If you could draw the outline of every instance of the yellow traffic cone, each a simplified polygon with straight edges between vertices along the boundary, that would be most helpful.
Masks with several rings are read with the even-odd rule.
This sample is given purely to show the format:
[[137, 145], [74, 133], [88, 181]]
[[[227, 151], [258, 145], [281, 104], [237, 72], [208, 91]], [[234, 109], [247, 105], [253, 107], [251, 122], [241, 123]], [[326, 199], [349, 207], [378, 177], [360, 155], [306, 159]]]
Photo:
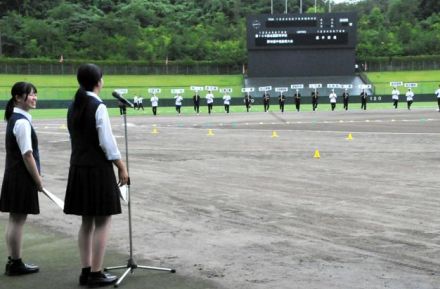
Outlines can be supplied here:
[[159, 133], [157, 128], [155, 127], [153, 127], [153, 129], [151, 133], [154, 134], [158, 134]]
[[208, 134], [206, 135], [210, 136], [214, 136], [213, 130], [212, 129], [208, 129]]
[[320, 158], [320, 153], [318, 149], [316, 149], [314, 154], [314, 158], [320, 159], [318, 158]]
[[272, 138], [276, 138], [279, 137], [276, 131], [272, 131]]
[[353, 140], [353, 138], [351, 133], [349, 133], [346, 139], [349, 140]]

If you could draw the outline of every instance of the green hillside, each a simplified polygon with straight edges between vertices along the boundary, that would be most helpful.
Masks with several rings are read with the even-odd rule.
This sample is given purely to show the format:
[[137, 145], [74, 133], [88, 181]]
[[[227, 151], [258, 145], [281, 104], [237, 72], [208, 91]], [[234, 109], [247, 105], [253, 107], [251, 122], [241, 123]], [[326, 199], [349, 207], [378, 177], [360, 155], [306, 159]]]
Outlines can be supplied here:
[[[275, 13], [284, 13], [286, 3], [291, 14], [299, 12], [300, 1], [238, 0], [104, 0], [33, 0], [19, 1], [8, 0], [0, 2], [0, 18], [2, 53], [5, 58], [37, 58], [58, 59], [62, 54], [66, 60], [75, 59], [108, 60], [139, 60], [157, 62], [189, 60], [203, 60], [227, 64], [241, 64], [246, 62], [246, 16], [271, 12], [271, 2]], [[440, 7], [437, 0], [377, 0], [345, 1], [341, 3], [325, 0], [302, 0], [304, 13], [327, 12], [330, 3], [332, 12], [354, 11], [359, 15], [357, 56], [359, 60], [377, 56], [389, 57], [439, 54], [440, 48]]]

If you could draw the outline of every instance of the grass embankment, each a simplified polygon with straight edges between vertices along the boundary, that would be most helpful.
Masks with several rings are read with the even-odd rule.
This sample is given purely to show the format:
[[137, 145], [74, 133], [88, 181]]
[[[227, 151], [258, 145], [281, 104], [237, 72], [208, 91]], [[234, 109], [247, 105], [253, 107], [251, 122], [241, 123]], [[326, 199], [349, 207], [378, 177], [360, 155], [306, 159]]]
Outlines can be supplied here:
[[[137, 94], [144, 96], [145, 111], [129, 111], [130, 116], [152, 115], [149, 101], [148, 88], [162, 88], [160, 99], [172, 98], [171, 89], [176, 88], [185, 88], [183, 109], [182, 114], [194, 114], [190, 104], [193, 93], [190, 89], [191, 85], [200, 86], [211, 85], [221, 87], [229, 87], [233, 89], [232, 97], [241, 97], [241, 91], [243, 80], [242, 75], [104, 75], [104, 89], [100, 96], [104, 99], [111, 99], [111, 92], [117, 88], [128, 88], [130, 97]], [[0, 75], [0, 100], [9, 99], [11, 85], [18, 81], [28, 81], [33, 83], [37, 86], [39, 100], [71, 100], [78, 86], [75, 75]], [[376, 95], [390, 95], [391, 90], [390, 82], [394, 81], [415, 82], [420, 86], [414, 89], [416, 96], [423, 93], [430, 94], [435, 91], [440, 83], [440, 73], [436, 71], [404, 71], [400, 72], [372, 72], [367, 75], [376, 87]], [[64, 118], [66, 114], [66, 109], [50, 109], [38, 110], [33, 111], [34, 118]], [[368, 109], [390, 109], [390, 103], [368, 103]], [[224, 113], [219, 93], [216, 94], [214, 113]], [[172, 115], [176, 114], [174, 107], [159, 107], [159, 115]], [[413, 108], [424, 107], [437, 108], [436, 102], [428, 102], [418, 103], [417, 101], [413, 104]], [[293, 102], [290, 97], [286, 106], [286, 112], [295, 112]], [[244, 106], [231, 106], [231, 113], [245, 112]], [[326, 102], [319, 105], [318, 111], [330, 111], [330, 105]], [[311, 111], [311, 106], [307, 104], [302, 106], [301, 111]], [[253, 106], [252, 112], [262, 111], [262, 105]], [[119, 115], [118, 109], [110, 109], [110, 115]], [[276, 101], [273, 99], [272, 110], [278, 112]], [[350, 109], [359, 109], [360, 104], [351, 104]], [[201, 113], [205, 114], [207, 110], [202, 104]], [[406, 89], [401, 86], [400, 90], [403, 95]], [[342, 105], [338, 104], [337, 110], [342, 109]]]
[[[413, 89], [416, 95], [419, 94], [433, 94], [434, 96], [434, 91], [438, 89], [440, 84], [440, 71], [431, 70], [429, 71], [409, 71], [387, 72], [374, 72], [366, 73], [371, 82], [375, 85], [376, 89], [376, 95], [391, 95], [392, 87], [390, 86], [390, 82], [417, 83], [418, 87]], [[403, 87], [399, 87], [399, 90], [403, 95], [408, 88]]]
[[[48, 119], [61, 118], [65, 119], [67, 114], [67, 109], [36, 109], [31, 111], [31, 113], [34, 119]], [[139, 117], [143, 116], [154, 117], [152, 113], [151, 108], [147, 106], [144, 111], [140, 110], [134, 110], [130, 109], [128, 112], [128, 117]], [[158, 107], [158, 117], [177, 115], [174, 107]], [[391, 103], [369, 103], [367, 107], [368, 110], [392, 109]], [[437, 109], [437, 102], [415, 102], [412, 106], [413, 109], [422, 108], [428, 108]], [[189, 115], [195, 115], [192, 106], [184, 106], [182, 109], [182, 116]], [[230, 113], [244, 113], [245, 109], [244, 105], [242, 106], [230, 106]], [[285, 114], [297, 114], [293, 103], [290, 103], [285, 106]], [[331, 111], [331, 106], [327, 103], [323, 103], [318, 106], [317, 114], [322, 111]], [[220, 105], [216, 105], [213, 110], [213, 114], [224, 113], [224, 108]], [[262, 105], [254, 105], [250, 113], [263, 112], [263, 108]], [[310, 104], [301, 105], [301, 112], [313, 111]], [[119, 116], [119, 109], [110, 107], [109, 112], [111, 116]], [[360, 110], [360, 103], [354, 103], [349, 105], [349, 110]], [[207, 106], [201, 106], [200, 111], [200, 115], [207, 115]], [[274, 104], [272, 105], [270, 110], [279, 114], [278, 106]], [[342, 111], [342, 104], [338, 102], [336, 111]], [[406, 109], [406, 103], [402, 102], [399, 109]], [[0, 110], [0, 115], [2, 118], [4, 111]]]
[[[111, 93], [114, 89], [121, 88], [127, 88], [130, 96], [137, 95], [141, 95], [145, 98], [149, 98], [148, 93], [148, 88], [162, 88], [159, 98], [172, 98], [171, 89], [176, 88], [181, 88], [185, 89], [184, 98], [191, 98], [194, 93], [190, 90], [190, 86], [217, 86], [221, 88], [232, 88], [233, 92], [232, 96], [241, 95], [241, 91], [243, 79], [241, 75], [158, 75], [104, 75], [104, 88], [101, 94], [102, 99], [107, 99], [112, 98]], [[40, 100], [59, 99], [59, 100], [72, 99], [75, 92], [78, 86], [75, 75], [0, 75], [0, 99], [5, 100], [10, 98], [10, 89], [13, 84], [18, 81], [26, 81], [31, 82], [38, 88], [38, 95]]]

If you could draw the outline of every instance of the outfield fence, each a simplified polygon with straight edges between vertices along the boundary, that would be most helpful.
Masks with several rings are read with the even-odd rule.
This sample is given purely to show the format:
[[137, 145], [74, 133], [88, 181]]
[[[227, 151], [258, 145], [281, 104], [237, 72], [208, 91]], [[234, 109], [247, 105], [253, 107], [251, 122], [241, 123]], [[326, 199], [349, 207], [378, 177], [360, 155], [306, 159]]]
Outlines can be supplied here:
[[[187, 63], [178, 62], [160, 63], [153, 63], [155, 64], [134, 62], [121, 63], [109, 61], [96, 61], [106, 74], [125, 75], [160, 75], [175, 74], [190, 75], [194, 74], [203, 75], [216, 75], [239, 74], [245, 73], [246, 68], [246, 64], [241, 63], [237, 64], [218, 64], [204, 61]], [[379, 57], [376, 59], [362, 60], [358, 59], [359, 69], [360, 72], [410, 71], [425, 70], [440, 70], [440, 56], [428, 56], [424, 57], [395, 57], [391, 58], [383, 57]], [[34, 74], [51, 75], [76, 74], [77, 68], [83, 62], [79, 61], [69, 61], [61, 62], [33, 59], [28, 60], [24, 59], [0, 60], [0, 74]]]
[[[243, 70], [243, 66], [240, 64], [222, 65], [218, 64], [174, 64], [172, 63], [167, 65], [152, 65], [124, 64], [100, 65], [105, 74], [116, 75], [174, 75], [178, 74], [185, 75], [217, 75], [242, 74]], [[27, 64], [7, 63], [0, 63], [0, 74], [15, 74], [30, 75], [34, 74], [43, 75], [75, 75], [80, 64], [50, 63], [43, 63], [39, 64], [31, 63]]]
[[367, 61], [361, 65], [361, 70], [368, 72], [375, 72], [396, 71], [404, 71], [439, 70], [440, 68], [440, 60], [415, 60], [413, 61], [393, 59], [392, 60], [379, 62], [371, 62]]
[[[202, 64], [187, 65], [183, 64], [171, 64], [169, 65], [100, 65], [106, 74], [115, 75], [174, 75], [178, 74], [185, 75], [218, 75], [243, 74], [243, 65], [224, 65]], [[19, 74], [30, 75], [34, 74], [43, 75], [75, 75], [79, 64], [18, 64], [0, 63], [0, 74]], [[367, 65], [363, 64], [360, 71], [369, 72], [402, 71], [433, 70], [440, 70], [440, 61], [413, 61], [409, 62], [397, 61], [393, 61], [390, 63], [384, 63], [366, 62]]]

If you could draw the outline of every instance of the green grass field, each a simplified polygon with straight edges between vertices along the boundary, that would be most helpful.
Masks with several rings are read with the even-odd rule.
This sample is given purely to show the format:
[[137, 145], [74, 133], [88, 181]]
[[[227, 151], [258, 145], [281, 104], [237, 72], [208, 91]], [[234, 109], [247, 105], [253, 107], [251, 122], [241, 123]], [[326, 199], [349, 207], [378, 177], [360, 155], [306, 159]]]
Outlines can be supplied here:
[[[142, 76], [138, 75], [109, 75], [104, 77], [104, 88], [101, 94], [102, 99], [111, 98], [111, 92], [117, 88], [127, 88], [130, 95], [138, 95], [147, 96], [148, 88], [161, 88], [162, 92], [159, 98], [172, 98], [171, 91], [172, 88], [185, 88], [184, 98], [192, 97], [193, 93], [190, 89], [190, 86], [214, 86], [232, 88], [234, 93], [241, 94], [241, 90], [243, 79], [241, 75], [162, 75], [146, 75]], [[38, 96], [40, 100], [59, 99], [72, 99], [78, 87], [75, 75], [0, 75], [0, 99], [5, 100], [10, 98], [10, 89], [13, 83], [20, 81], [26, 81], [31, 82], [38, 88]]]
[[[413, 89], [416, 94], [433, 94], [435, 90], [439, 88], [440, 82], [440, 71], [431, 70], [433, 71], [409, 71], [387, 72], [371, 72], [366, 75], [375, 86], [377, 95], [391, 95], [392, 86], [391, 88], [390, 82], [401, 81], [405, 83], [409, 83], [413, 82], [418, 83], [418, 87]], [[400, 92], [403, 93], [406, 91], [406, 87], [399, 87]]]
[[[34, 119], [53, 119], [58, 118], [65, 119], [67, 114], [67, 109], [38, 109], [30, 111]], [[145, 111], [131, 109], [127, 112], [128, 117], [141, 117], [143, 116], [154, 117], [151, 110], [151, 107], [145, 107]], [[158, 107], [158, 117], [165, 116], [177, 115], [174, 107]], [[432, 108], [433, 110], [437, 108], [437, 102], [414, 102], [411, 108]], [[370, 110], [391, 109], [391, 103], [368, 103], [367, 108]], [[189, 115], [194, 115], [193, 107], [188, 106], [183, 106], [181, 110], [182, 116]], [[245, 109], [244, 105], [242, 106], [230, 106], [230, 113], [244, 113]], [[318, 105], [318, 113], [321, 111], [331, 111], [331, 106], [327, 103]], [[292, 102], [285, 106], [285, 113], [297, 113]], [[250, 113], [263, 112], [263, 108], [262, 105], [254, 105]], [[213, 109], [213, 113], [215, 114], [219, 113], [224, 114], [224, 110], [223, 106], [217, 105]], [[119, 108], [109, 108], [109, 114], [112, 116], [119, 116]], [[310, 104], [301, 105], [301, 112], [305, 112], [312, 111], [312, 108]], [[351, 103], [348, 110], [360, 110], [360, 103]], [[200, 111], [200, 115], [207, 115], [207, 106], [201, 106]], [[271, 111], [279, 113], [278, 106], [276, 105], [271, 105]], [[342, 111], [342, 104], [338, 103], [335, 111]], [[405, 109], [406, 105], [403, 101], [400, 106], [400, 109]], [[4, 110], [0, 110], [0, 117], [4, 116]]]
[[[241, 95], [241, 90], [244, 78], [240, 75], [136, 75], [109, 75], [104, 77], [104, 87], [101, 97], [105, 99], [111, 98], [111, 92], [117, 88], [128, 88], [130, 96], [137, 94], [149, 98], [147, 92], [148, 88], [161, 88], [162, 92], [159, 96], [161, 99], [172, 98], [170, 90], [173, 88], [185, 88], [184, 99], [192, 98], [193, 92], [189, 90], [191, 85], [202, 86], [211, 85], [221, 87], [229, 87], [233, 89], [232, 97], [237, 97]], [[10, 98], [10, 88], [12, 84], [18, 81], [28, 81], [34, 83], [38, 89], [39, 100], [43, 100], [60, 99], [65, 100], [72, 99], [78, 85], [74, 75], [0, 75], [0, 100], [6, 100]], [[440, 82], [440, 73], [437, 71], [406, 71], [402, 72], [372, 72], [367, 74], [375, 86], [377, 95], [390, 95], [391, 92], [390, 81], [415, 82], [420, 86], [414, 89], [416, 94], [432, 94], [437, 89]], [[405, 87], [400, 87], [401, 93], [404, 93]], [[145, 105], [150, 104], [146, 100]]]

